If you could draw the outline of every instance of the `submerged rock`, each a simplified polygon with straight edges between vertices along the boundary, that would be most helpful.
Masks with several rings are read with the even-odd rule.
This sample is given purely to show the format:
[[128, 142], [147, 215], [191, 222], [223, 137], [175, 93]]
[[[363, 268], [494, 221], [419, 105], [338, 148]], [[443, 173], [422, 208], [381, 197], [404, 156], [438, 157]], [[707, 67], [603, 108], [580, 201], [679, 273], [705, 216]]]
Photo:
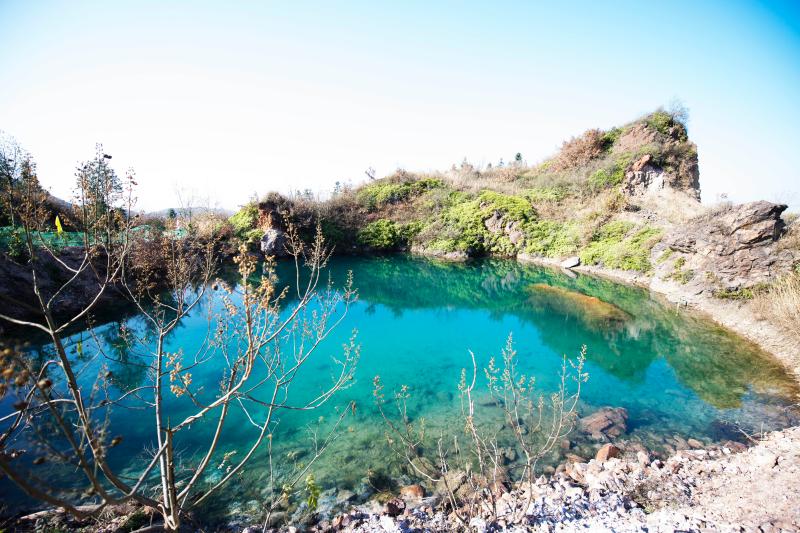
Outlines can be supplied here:
[[630, 314], [615, 305], [604, 301], [596, 297], [588, 295], [562, 287], [539, 283], [531, 285], [528, 289], [531, 304], [543, 309], [552, 310], [558, 313], [574, 317], [580, 321], [586, 328], [598, 331], [605, 331], [609, 329], [619, 329], [632, 318]]
[[585, 417], [579, 418], [579, 427], [581, 431], [589, 435], [596, 440], [603, 440], [618, 437], [627, 431], [627, 425], [628, 413], [626, 409], [622, 408], [617, 408], [605, 407]]
[[400, 497], [404, 499], [421, 499], [425, 496], [425, 492], [423, 487], [418, 484], [411, 485], [405, 486], [400, 489]]

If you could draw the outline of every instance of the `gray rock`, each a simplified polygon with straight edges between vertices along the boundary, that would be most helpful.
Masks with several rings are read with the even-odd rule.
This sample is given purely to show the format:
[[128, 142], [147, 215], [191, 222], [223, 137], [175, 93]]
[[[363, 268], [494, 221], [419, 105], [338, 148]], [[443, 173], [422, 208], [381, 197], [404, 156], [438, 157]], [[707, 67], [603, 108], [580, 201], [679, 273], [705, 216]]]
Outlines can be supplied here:
[[264, 234], [260, 242], [260, 248], [262, 253], [269, 256], [284, 257], [288, 255], [288, 252], [286, 246], [287, 239], [285, 234], [282, 230], [274, 228], [269, 228]]
[[768, 282], [789, 271], [800, 256], [797, 252], [779, 247], [777, 242], [784, 232], [784, 223], [780, 215], [788, 206], [764, 201], [758, 201], [714, 210], [670, 231], [652, 251], [651, 260], [656, 269], [654, 277], [661, 281], [673, 281], [684, 285], [687, 292], [697, 294], [739, 290]]

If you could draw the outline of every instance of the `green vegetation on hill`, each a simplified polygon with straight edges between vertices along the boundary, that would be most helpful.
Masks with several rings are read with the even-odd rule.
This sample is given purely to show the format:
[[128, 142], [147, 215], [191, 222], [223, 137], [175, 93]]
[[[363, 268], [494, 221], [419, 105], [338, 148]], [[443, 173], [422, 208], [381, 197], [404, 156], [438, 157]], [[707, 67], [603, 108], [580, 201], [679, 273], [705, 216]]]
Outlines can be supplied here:
[[600, 264], [609, 268], [645, 272], [651, 269], [649, 258], [652, 247], [660, 240], [662, 230], [646, 226], [636, 228], [631, 222], [615, 221], [604, 225], [595, 233], [587, 246], [581, 251], [580, 256], [582, 263], [591, 265]]
[[413, 198], [428, 190], [443, 186], [442, 180], [431, 178], [422, 178], [411, 181], [407, 181], [398, 183], [394, 182], [378, 181], [365, 186], [359, 189], [357, 193], [358, 202], [371, 211], [386, 205], [403, 201]]
[[230, 218], [234, 233], [244, 241], [260, 234], [259, 221], [270, 220], [280, 227], [289, 219], [303, 232], [310, 234], [318, 222], [326, 238], [341, 251], [390, 251], [411, 249], [428, 254], [456, 253], [468, 256], [514, 256], [522, 253], [551, 258], [579, 255], [584, 263], [628, 270], [650, 271], [650, 251], [660, 238], [662, 230], [627, 212], [635, 211], [623, 189], [627, 174], [635, 164], [668, 171], [671, 186], [697, 195], [696, 149], [688, 139], [681, 114], [659, 110], [626, 125], [604, 131], [594, 129], [566, 142], [555, 156], [534, 167], [525, 166], [520, 157], [510, 164], [478, 169], [466, 162], [445, 172], [418, 174], [399, 170], [391, 176], [370, 182], [354, 190], [339, 188], [333, 198], [321, 203], [302, 196], [289, 199], [274, 194], [259, 203], [251, 203]]
[[236, 236], [245, 241], [251, 240], [254, 237], [260, 238], [262, 232], [256, 227], [259, 213], [256, 203], [249, 203], [228, 219]]

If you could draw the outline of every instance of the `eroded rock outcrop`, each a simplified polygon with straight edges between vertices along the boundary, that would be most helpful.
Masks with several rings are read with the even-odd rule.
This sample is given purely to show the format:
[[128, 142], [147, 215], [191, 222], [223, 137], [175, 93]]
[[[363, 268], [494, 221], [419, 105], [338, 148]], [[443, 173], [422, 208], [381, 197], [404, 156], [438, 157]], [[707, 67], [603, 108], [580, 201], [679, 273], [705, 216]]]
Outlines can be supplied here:
[[614, 147], [614, 151], [620, 153], [636, 153], [640, 154], [626, 169], [623, 189], [629, 196], [658, 195], [665, 189], [684, 193], [691, 199], [700, 200], [699, 170], [696, 145], [688, 140], [684, 127], [679, 124], [673, 125], [666, 133], [662, 133], [644, 123], [640, 123], [631, 127], [620, 136]]
[[788, 206], [764, 201], [759, 201], [714, 210], [672, 230], [652, 250], [652, 262], [655, 267], [654, 280], [665, 282], [671, 281], [685, 286], [686, 291], [694, 294], [736, 291], [769, 282], [789, 271], [800, 258], [796, 251], [782, 248], [777, 242], [786, 229], [780, 215]]
[[[93, 268], [85, 268], [82, 273], [73, 279], [73, 272], [62, 267], [61, 262], [72, 269], [78, 269], [83, 263], [85, 251], [76, 247], [67, 247], [62, 250], [57, 261], [49, 254], [43, 251], [38, 252], [35, 263], [37, 284], [45, 301], [56, 295], [52, 303], [52, 313], [58, 318], [74, 316], [80, 312], [96, 298], [95, 307], [99, 308], [112, 306], [117, 303], [126, 301], [123, 290], [110, 282], [103, 291], [101, 282], [105, 277], [105, 259], [95, 260]], [[33, 289], [33, 279], [30, 261], [17, 262], [4, 255], [0, 257], [0, 306], [5, 314], [15, 319], [33, 321], [41, 324], [44, 319], [38, 300]], [[0, 332], [14, 328], [9, 322], [0, 321]]]

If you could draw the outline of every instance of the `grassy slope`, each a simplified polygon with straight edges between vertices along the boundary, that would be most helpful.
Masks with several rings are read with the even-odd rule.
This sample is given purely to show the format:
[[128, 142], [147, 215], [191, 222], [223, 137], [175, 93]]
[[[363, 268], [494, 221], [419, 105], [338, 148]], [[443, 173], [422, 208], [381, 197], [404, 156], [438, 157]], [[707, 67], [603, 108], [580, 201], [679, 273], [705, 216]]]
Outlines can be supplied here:
[[[607, 131], [591, 130], [565, 143], [557, 155], [532, 168], [516, 162], [502, 167], [477, 169], [466, 162], [445, 172], [421, 175], [400, 170], [392, 175], [335, 195], [332, 199], [322, 203], [301, 199], [288, 200], [272, 193], [258, 205], [249, 205], [231, 219], [242, 238], [258, 236], [268, 221], [290, 217], [302, 231], [312, 232], [313, 220], [319, 220], [326, 237], [342, 251], [385, 251], [409, 249], [434, 256], [452, 252], [462, 256], [515, 256], [522, 253], [552, 258], [579, 255], [584, 263], [631, 270], [648, 271], [650, 250], [660, 237], [660, 228], [640, 222], [633, 213], [636, 208], [622, 190], [625, 173], [634, 162], [649, 154], [653, 166], [666, 170], [685, 188], [685, 169], [696, 163], [696, 152], [682, 124], [661, 110], [624, 126]], [[626, 135], [633, 130], [638, 136]]]

